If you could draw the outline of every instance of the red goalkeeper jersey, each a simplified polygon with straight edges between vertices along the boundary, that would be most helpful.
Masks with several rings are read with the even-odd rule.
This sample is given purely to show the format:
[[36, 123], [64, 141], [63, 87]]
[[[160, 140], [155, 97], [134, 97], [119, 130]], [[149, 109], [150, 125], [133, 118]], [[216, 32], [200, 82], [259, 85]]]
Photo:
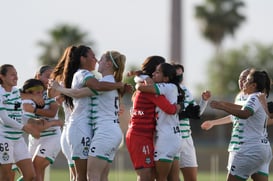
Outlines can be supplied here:
[[161, 109], [168, 114], [175, 114], [176, 112], [176, 105], [170, 103], [163, 95], [159, 95], [137, 91], [134, 96], [133, 101], [133, 107], [131, 111], [131, 119], [129, 124], [129, 128], [131, 132], [131, 133], [146, 136], [153, 137], [155, 129], [156, 121], [155, 121], [156, 116], [155, 107], [157, 106]]

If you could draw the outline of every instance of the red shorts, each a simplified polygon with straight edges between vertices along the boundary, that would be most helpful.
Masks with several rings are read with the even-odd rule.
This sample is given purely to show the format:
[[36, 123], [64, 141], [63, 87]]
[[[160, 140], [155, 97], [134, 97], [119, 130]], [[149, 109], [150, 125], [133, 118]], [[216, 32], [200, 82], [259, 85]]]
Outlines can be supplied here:
[[133, 165], [135, 169], [150, 168], [155, 166], [154, 163], [154, 147], [153, 138], [149, 137], [142, 136], [140, 135], [132, 134], [130, 130], [128, 130], [126, 136], [126, 145], [132, 161]]

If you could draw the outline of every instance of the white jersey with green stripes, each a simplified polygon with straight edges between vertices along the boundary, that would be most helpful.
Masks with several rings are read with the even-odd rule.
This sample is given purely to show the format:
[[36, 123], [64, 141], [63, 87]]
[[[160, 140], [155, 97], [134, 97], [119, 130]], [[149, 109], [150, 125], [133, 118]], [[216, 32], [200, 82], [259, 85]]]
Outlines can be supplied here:
[[238, 119], [237, 133], [238, 140], [237, 141], [239, 144], [236, 151], [230, 151], [229, 156], [228, 171], [229, 169], [230, 174], [234, 175], [245, 180], [253, 174], [256, 173], [266, 176], [268, 176], [270, 162], [272, 158], [272, 151], [270, 145], [270, 143], [267, 138], [267, 114], [264, 109], [258, 97], [259, 92], [249, 94], [241, 110], [248, 110], [253, 114], [246, 119]]
[[[27, 112], [23, 110], [23, 115], [28, 118], [43, 119], [47, 120], [45, 121], [50, 121], [56, 119], [54, 120], [58, 119], [58, 111], [55, 116], [55, 117], [50, 118], [38, 115], [33, 113]], [[46, 128], [48, 129], [42, 131], [40, 134], [41, 137], [55, 135], [57, 134], [56, 130], [61, 128], [59, 127], [61, 126], [53, 126], [49, 128]], [[48, 109], [50, 108], [50, 104], [55, 103], [55, 98], [49, 98], [46, 91], [44, 91], [43, 95], [43, 99], [45, 104], [43, 108], [44, 109]], [[29, 104], [33, 106], [35, 108], [37, 106], [35, 102], [33, 100], [27, 99], [22, 101], [23, 104]]]
[[[40, 117], [34, 113], [25, 111], [23, 109], [23, 115], [28, 118], [38, 119]], [[23, 106], [25, 104], [29, 104], [33, 107], [35, 108], [36, 106], [36, 104], [33, 100], [29, 99], [26, 99], [22, 100], [22, 102]]]
[[[118, 112], [119, 114], [119, 96], [117, 90], [112, 90], [110, 91], [104, 91], [100, 93], [100, 94], [96, 96], [92, 96], [92, 119], [91, 117], [93, 128], [92, 126], [93, 132], [93, 137], [91, 143], [89, 152], [89, 156], [96, 157], [103, 159], [111, 163], [113, 160], [116, 152], [122, 140], [122, 131], [119, 125]], [[115, 82], [114, 75], [106, 75], [99, 81], [108, 82]]]
[[[92, 96], [92, 118], [91, 116], [92, 123], [96, 129], [96, 124], [97, 124], [104, 121], [112, 121], [116, 120], [116, 122], [118, 122], [119, 102], [119, 98], [117, 90], [114, 90], [110, 91], [104, 91], [95, 96]], [[104, 76], [100, 81], [107, 82], [115, 82], [113, 75], [106, 75], [108, 76]]]
[[[49, 109], [51, 104], [53, 103], [57, 103], [56, 102], [55, 98], [49, 98], [46, 91], [44, 91], [43, 95], [43, 99], [45, 103], [44, 107], [42, 108], [45, 109]], [[49, 121], [58, 119], [58, 110], [55, 116], [50, 118], [46, 117], [43, 117]], [[45, 131], [51, 130], [60, 126], [54, 126], [49, 128]]]
[[[179, 122], [178, 115], [176, 114], [171, 115], [166, 113], [158, 107], [156, 107], [156, 129], [155, 150], [155, 154], [154, 161], [163, 160], [174, 161], [172, 160], [178, 157], [179, 157], [179, 151], [180, 153], [182, 143], [181, 142], [181, 137], [179, 127]], [[171, 104], [177, 104], [178, 90], [176, 85], [171, 83], [158, 83], [154, 85], [157, 91], [157, 94], [162, 95], [163, 95], [168, 99]]]
[[[179, 127], [178, 116], [177, 114], [172, 115], [168, 114], [163, 111], [158, 107], [156, 107], [157, 116], [156, 127], [156, 131], [162, 134], [171, 134], [168, 132], [174, 132], [179, 131]], [[158, 95], [164, 95], [172, 105], [177, 103], [178, 91], [176, 85], [171, 83], [156, 83], [155, 86]]]
[[267, 121], [268, 117], [260, 101], [259, 102], [258, 94], [260, 94], [260, 92], [256, 93], [254, 93], [249, 95], [247, 99], [245, 104], [242, 109], [251, 111], [253, 115], [246, 119], [240, 119], [239, 122], [240, 126], [241, 124], [242, 131], [239, 132], [239, 136], [240, 140], [243, 144], [243, 146], [254, 144], [255, 145], [260, 145], [269, 144], [269, 142], [267, 139], [268, 134], [267, 133]]
[[[185, 138], [189, 138], [191, 135], [190, 119], [188, 118], [184, 118], [180, 120], [180, 125], [179, 123], [182, 139]], [[185, 108], [190, 104], [197, 105], [197, 104], [192, 95], [188, 89], [185, 85], [180, 85], [182, 89], [185, 93], [184, 108]], [[206, 101], [201, 98], [201, 101], [199, 102], [200, 110], [200, 116], [203, 113], [207, 105], [207, 101]]]
[[[80, 121], [89, 122], [88, 124], [90, 124], [90, 120], [91, 102], [91, 97], [84, 97], [80, 98], [73, 98], [73, 100], [74, 108], [70, 116], [70, 121], [69, 119], [70, 124], [78, 124]], [[89, 71], [84, 69], [80, 69], [74, 74], [71, 88], [74, 89], [78, 89], [84, 87], [86, 83], [87, 79], [96, 77]]]
[[[229, 116], [231, 116], [232, 124], [233, 124], [232, 129], [230, 142], [228, 148], [228, 150], [229, 152], [234, 151], [238, 151], [239, 149], [241, 140], [240, 133], [242, 131], [241, 124], [238, 117], [231, 115]], [[244, 106], [248, 97], [249, 96], [242, 93], [239, 93], [236, 97], [234, 103], [241, 106]]]
[[22, 108], [21, 103], [22, 103], [20, 95], [20, 90], [13, 86], [11, 92], [6, 92], [4, 88], [0, 85], [0, 136], [2, 136], [8, 139], [15, 140], [17, 140], [22, 137], [23, 131], [20, 129], [23, 127], [22, 114]]

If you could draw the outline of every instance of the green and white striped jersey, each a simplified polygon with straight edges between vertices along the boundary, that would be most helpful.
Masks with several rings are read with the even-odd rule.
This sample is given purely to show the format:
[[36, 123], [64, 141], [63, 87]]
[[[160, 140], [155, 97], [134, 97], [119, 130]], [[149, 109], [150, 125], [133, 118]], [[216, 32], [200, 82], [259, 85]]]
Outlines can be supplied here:
[[21, 103], [22, 103], [20, 95], [20, 90], [15, 87], [12, 88], [11, 92], [6, 92], [4, 88], [0, 85], [0, 136], [2, 136], [8, 139], [14, 140], [18, 140], [22, 136], [23, 132], [22, 129], [24, 125], [22, 119], [22, 108]]

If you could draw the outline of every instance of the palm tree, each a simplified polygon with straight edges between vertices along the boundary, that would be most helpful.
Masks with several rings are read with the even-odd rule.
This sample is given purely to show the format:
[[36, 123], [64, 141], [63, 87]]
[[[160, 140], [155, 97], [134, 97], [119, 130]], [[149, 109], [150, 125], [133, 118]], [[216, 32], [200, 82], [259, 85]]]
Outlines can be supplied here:
[[[210, 86], [210, 90], [213, 90], [214, 96], [218, 96], [229, 97], [229, 95], [236, 95], [238, 92], [238, 77], [241, 71], [247, 68], [255, 67], [257, 70], [266, 70], [272, 78], [273, 74], [273, 68], [272, 64], [273, 54], [273, 44], [265, 45], [267, 44], [262, 44], [258, 42], [250, 42], [252, 43], [247, 43], [242, 46], [238, 48], [229, 49], [221, 52], [221, 58], [213, 57], [211, 61], [210, 65], [214, 65], [208, 67], [208, 83]], [[222, 67], [226, 70], [224, 72]]]
[[86, 32], [82, 32], [77, 26], [74, 26], [66, 24], [61, 24], [48, 31], [51, 40], [47, 41], [40, 41], [39, 40], [38, 45], [43, 48], [43, 51], [39, 58], [40, 63], [43, 64], [55, 66], [58, 60], [67, 46], [73, 45], [84, 44], [89, 46], [93, 45], [93, 41], [88, 41], [87, 36], [88, 35]]
[[214, 44], [216, 48], [216, 52], [219, 52], [222, 42], [226, 35], [230, 35], [234, 36], [235, 32], [239, 27], [246, 19], [244, 15], [239, 12], [240, 8], [244, 7], [246, 5], [242, 1], [238, 0], [206, 0], [204, 5], [197, 5], [195, 8], [195, 14], [196, 18], [200, 20], [201, 28], [204, 37], [210, 41]]
[[[239, 0], [206, 0], [204, 5], [197, 5], [195, 8], [195, 14], [196, 18], [200, 20], [201, 29], [204, 37], [213, 43], [216, 49], [215, 56], [218, 60], [223, 58], [220, 53], [222, 42], [226, 35], [230, 35], [234, 36], [236, 30], [238, 29], [242, 22], [244, 22], [246, 18], [239, 11], [241, 7], [244, 7], [244, 3]], [[217, 142], [220, 146], [223, 142], [224, 138], [223, 134], [225, 131], [223, 127], [217, 127]], [[222, 61], [217, 61], [221, 69], [224, 66]]]

